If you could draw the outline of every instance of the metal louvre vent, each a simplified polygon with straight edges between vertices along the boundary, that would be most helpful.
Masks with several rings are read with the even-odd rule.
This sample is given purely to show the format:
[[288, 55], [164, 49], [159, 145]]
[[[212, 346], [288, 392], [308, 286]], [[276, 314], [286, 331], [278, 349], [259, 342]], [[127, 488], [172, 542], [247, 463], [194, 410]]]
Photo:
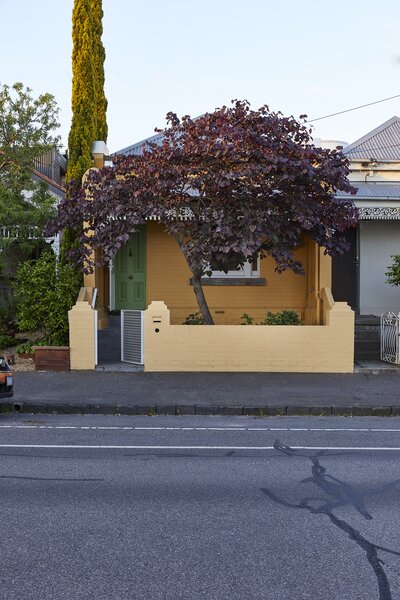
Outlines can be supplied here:
[[144, 312], [139, 310], [121, 310], [121, 361], [137, 364], [143, 364], [143, 318]]

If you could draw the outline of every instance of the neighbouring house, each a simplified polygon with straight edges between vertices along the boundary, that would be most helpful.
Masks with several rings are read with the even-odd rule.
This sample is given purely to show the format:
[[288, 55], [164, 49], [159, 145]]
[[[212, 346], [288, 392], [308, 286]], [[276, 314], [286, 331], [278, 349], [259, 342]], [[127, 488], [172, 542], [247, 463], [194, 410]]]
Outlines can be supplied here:
[[[167, 234], [157, 221], [148, 221], [118, 252], [109, 265], [95, 268], [94, 274], [87, 275], [77, 303], [70, 313], [71, 367], [79, 369], [92, 368], [97, 360], [97, 343], [93, 328], [99, 329], [99, 362], [117, 362], [123, 360], [144, 365], [145, 370], [309, 371], [324, 372], [351, 372], [353, 368], [354, 315], [346, 303], [335, 303], [331, 293], [331, 260], [315, 242], [307, 238], [297, 255], [305, 267], [306, 275], [297, 275], [292, 272], [276, 273], [274, 261], [270, 258], [256, 260], [239, 271], [216, 273], [204, 279], [204, 290], [216, 326], [191, 327], [182, 325], [188, 315], [199, 311], [191, 282], [191, 274], [174, 238]], [[241, 317], [246, 312], [258, 322], [264, 319], [267, 311], [277, 312], [286, 309], [295, 310], [304, 322], [303, 326], [240, 327]], [[94, 165], [100, 168], [108, 157], [105, 145], [95, 141]], [[140, 152], [141, 142], [117, 152], [130, 155]], [[97, 301], [97, 314], [92, 314]], [[96, 300], [93, 294], [94, 288], [97, 292]]]
[[[54, 148], [41, 157], [36, 162], [36, 167], [33, 172], [32, 176], [35, 181], [43, 181], [47, 186], [48, 191], [54, 198], [54, 203], [57, 204], [65, 198], [65, 181], [68, 162], [66, 156], [62, 154]], [[58, 255], [60, 250], [60, 235], [49, 238], [46, 238], [46, 243], [52, 246], [53, 251]]]
[[[67, 164], [67, 159], [57, 149], [52, 149], [36, 161], [35, 168], [32, 172], [32, 179], [37, 182], [42, 182], [46, 184], [47, 190], [54, 199], [54, 203], [57, 204], [65, 197], [65, 179]], [[28, 258], [37, 258], [43, 248], [42, 243], [37, 245], [31, 256], [21, 253], [16, 245], [11, 245], [7, 251], [7, 260], [0, 276], [0, 302], [9, 298], [10, 292], [10, 281], [15, 277], [15, 273], [19, 263]], [[18, 226], [9, 227], [5, 226], [0, 223], [0, 236], [9, 240], [18, 240]], [[59, 254], [60, 242], [60, 236], [58, 235], [45, 239], [45, 245], [50, 246], [57, 255]], [[37, 233], [34, 227], [32, 230], [32, 240], [36, 237]], [[25, 195], [28, 201], [31, 192], [26, 190]]]
[[[333, 261], [333, 289], [336, 299], [348, 302], [358, 315], [378, 315], [389, 310], [397, 312], [400, 310], [400, 297], [399, 290], [386, 284], [385, 272], [391, 262], [391, 255], [400, 253], [400, 117], [393, 117], [355, 142], [345, 147], [343, 151], [349, 159], [351, 172], [349, 179], [358, 192], [354, 199], [359, 211], [359, 222], [358, 227], [348, 232], [351, 247], [348, 255], [336, 257]], [[340, 192], [336, 195], [340, 198], [346, 195]]]
[[[48, 193], [54, 197], [54, 203], [57, 204], [65, 197], [65, 179], [67, 164], [67, 159], [57, 149], [52, 149], [36, 161], [35, 168], [32, 172], [32, 179], [36, 182], [41, 182], [46, 184]], [[18, 239], [18, 227], [5, 227], [0, 225], [0, 237], [11, 239]], [[51, 245], [57, 255], [59, 251], [59, 235], [46, 239], [46, 243]], [[29, 201], [30, 192], [26, 190], [25, 195]], [[35, 232], [32, 228], [32, 237], [35, 237]]]
[[[379, 359], [379, 316], [389, 311], [400, 313], [400, 293], [398, 289], [387, 284], [385, 272], [392, 261], [391, 256], [400, 253], [400, 118], [395, 116], [390, 119], [358, 140], [345, 147], [343, 151], [349, 159], [351, 172], [349, 178], [357, 193], [354, 199], [359, 211], [359, 222], [356, 228], [348, 231], [349, 252], [332, 260], [332, 289], [335, 300], [347, 302], [356, 313], [356, 358]], [[347, 195], [339, 192], [336, 197], [341, 198]]]

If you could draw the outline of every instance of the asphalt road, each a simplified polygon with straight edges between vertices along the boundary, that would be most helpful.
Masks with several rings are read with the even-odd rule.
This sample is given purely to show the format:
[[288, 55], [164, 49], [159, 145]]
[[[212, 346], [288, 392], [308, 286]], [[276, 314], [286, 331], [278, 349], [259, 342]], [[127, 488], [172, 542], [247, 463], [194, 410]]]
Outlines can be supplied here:
[[400, 600], [400, 418], [282, 418], [266, 419], [207, 417], [8, 416], [0, 415], [0, 598], [10, 600], [54, 600], [75, 599], [112, 600], [242, 599], [289, 600]]

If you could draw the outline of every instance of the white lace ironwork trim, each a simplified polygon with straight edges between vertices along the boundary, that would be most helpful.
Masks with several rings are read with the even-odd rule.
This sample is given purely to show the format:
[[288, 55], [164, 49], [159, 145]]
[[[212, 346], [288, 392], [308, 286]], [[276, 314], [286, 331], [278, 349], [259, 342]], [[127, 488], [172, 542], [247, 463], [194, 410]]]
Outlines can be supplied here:
[[358, 207], [359, 216], [360, 220], [400, 220], [400, 207]]

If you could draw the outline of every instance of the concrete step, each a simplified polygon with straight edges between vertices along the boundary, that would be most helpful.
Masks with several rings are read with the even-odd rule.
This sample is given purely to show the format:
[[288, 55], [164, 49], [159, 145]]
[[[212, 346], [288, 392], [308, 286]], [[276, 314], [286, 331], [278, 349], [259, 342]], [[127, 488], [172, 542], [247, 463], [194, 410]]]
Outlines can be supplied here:
[[368, 325], [372, 325], [379, 326], [380, 324], [380, 317], [375, 315], [357, 315], [355, 318], [355, 322], [356, 326]]
[[114, 363], [108, 362], [104, 364], [100, 363], [96, 366], [96, 371], [109, 372], [135, 372], [135, 373], [144, 371], [143, 365], [136, 365], [128, 363], [123, 363], [119, 361], [115, 361]]
[[357, 315], [355, 322], [355, 360], [364, 360], [371, 361], [380, 360], [380, 317], [373, 315]]
[[367, 336], [363, 337], [355, 337], [354, 342], [355, 340], [355, 344], [367, 344], [365, 345], [375, 344], [380, 345], [380, 336]]
[[121, 325], [119, 316], [109, 316], [109, 324], [108, 328], [103, 330], [98, 333], [98, 357], [99, 363], [119, 363], [121, 359]]
[[99, 362], [117, 362], [121, 360], [121, 352], [119, 347], [119, 349], [115, 348], [116, 349], [106, 349], [108, 350], [100, 349], [98, 351], [98, 358]]
[[355, 346], [355, 360], [380, 360], [380, 347]]

